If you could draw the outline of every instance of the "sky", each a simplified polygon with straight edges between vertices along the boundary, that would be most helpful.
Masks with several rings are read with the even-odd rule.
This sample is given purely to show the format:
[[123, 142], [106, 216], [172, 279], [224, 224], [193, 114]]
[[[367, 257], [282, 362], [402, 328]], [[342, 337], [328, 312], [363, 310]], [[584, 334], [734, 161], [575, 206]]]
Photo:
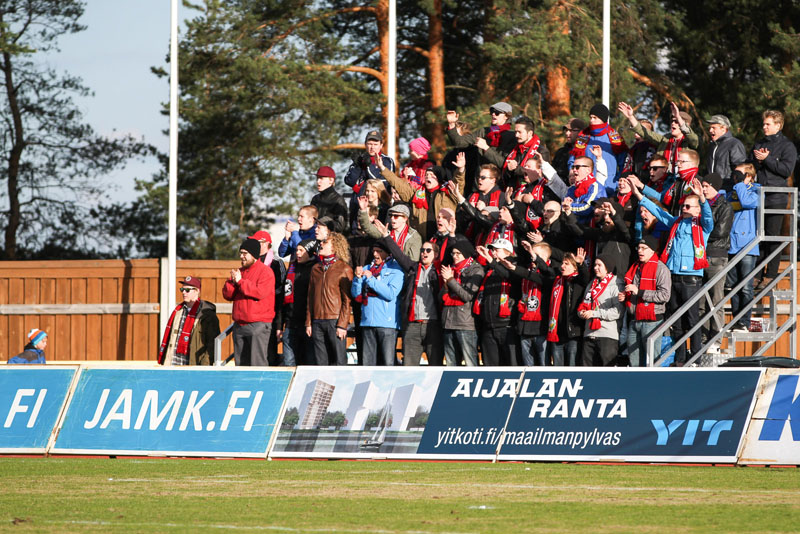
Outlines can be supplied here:
[[[157, 77], [149, 71], [152, 66], [167, 66], [166, 59], [169, 52], [170, 0], [88, 0], [80, 22], [88, 28], [84, 32], [62, 36], [58, 42], [61, 52], [47, 57], [46, 62], [57, 70], [81, 77], [85, 85], [96, 94], [92, 97], [76, 99], [76, 103], [84, 115], [85, 121], [93, 126], [96, 132], [106, 136], [130, 134], [151, 144], [166, 153], [168, 149], [168, 136], [162, 133], [168, 126], [168, 116], [161, 115], [161, 105], [169, 101], [169, 84], [166, 79]], [[130, 200], [135, 197], [134, 178], [147, 179], [158, 170], [159, 165], [154, 157], [142, 161], [132, 161], [123, 169], [118, 169], [106, 178], [110, 197], [115, 200]], [[185, 17], [193, 13], [179, 5], [179, 17]]]

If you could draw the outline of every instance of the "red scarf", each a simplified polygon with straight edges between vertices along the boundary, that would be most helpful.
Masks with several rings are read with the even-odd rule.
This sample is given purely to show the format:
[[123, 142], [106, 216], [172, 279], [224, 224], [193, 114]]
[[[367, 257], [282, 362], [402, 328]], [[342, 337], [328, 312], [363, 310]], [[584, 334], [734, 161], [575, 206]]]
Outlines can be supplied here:
[[613, 154], [616, 155], [628, 151], [628, 147], [620, 135], [606, 123], [594, 126], [589, 126], [583, 130], [576, 141], [574, 146], [570, 153], [573, 157], [582, 157], [586, 156], [586, 149], [589, 143], [591, 137], [599, 137], [607, 134], [610, 142]]
[[547, 341], [555, 342], [559, 342], [559, 338], [557, 333], [559, 312], [564, 291], [565, 281], [568, 281], [577, 276], [578, 272], [575, 272], [567, 276], [560, 275], [556, 277], [552, 290], [549, 311], [549, 319], [548, 326]]
[[617, 199], [620, 205], [624, 208], [625, 208], [632, 195], [632, 191], [626, 194], [622, 194], [618, 192], [617, 195]]
[[[656, 275], [659, 261], [657, 254], [653, 254], [646, 263], [636, 262], [628, 269], [624, 279], [626, 285], [632, 284], [638, 270], [640, 274], [639, 289], [635, 312], [635, 319], [638, 321], [654, 321], [656, 318], [654, 302], [643, 302], [641, 299], [641, 292], [648, 290], [656, 290]], [[632, 296], [631, 292], [626, 292], [626, 302], [628, 307], [633, 307]]]
[[[502, 191], [496, 187], [484, 195], [478, 192], [472, 193], [468, 201], [473, 207], [484, 197], [487, 199], [485, 202], [487, 206], [494, 206], [499, 208]], [[470, 222], [465, 232], [465, 236], [471, 240], [475, 237], [476, 231], [476, 226], [474, 222]]]
[[668, 165], [668, 171], [672, 172], [675, 169], [677, 169], [677, 158], [680, 152], [682, 141], [686, 138], [683, 136], [679, 139], [672, 137], [668, 140], [664, 153], [664, 157], [667, 161]]
[[516, 245], [514, 235], [514, 225], [500, 221], [494, 224], [486, 236], [486, 239], [482, 242], [477, 243], [480, 245], [489, 245], [497, 239], [502, 238], [506, 239], [511, 242], [514, 246]]
[[591, 186], [597, 182], [592, 172], [584, 180], [580, 182], [575, 185], [574, 194], [576, 199], [580, 199], [580, 198], [588, 193]]
[[294, 301], [294, 286], [295, 276], [296, 260], [290, 263], [287, 273], [284, 290], [284, 304], [292, 304]]
[[327, 256], [321, 255], [319, 257], [323, 270], [325, 271], [336, 262], [338, 258], [337, 258], [335, 254], [332, 254]]
[[[362, 290], [361, 294], [355, 298], [355, 301], [359, 303], [363, 306], [367, 306], [368, 302], [368, 298], [371, 296], [377, 296], [377, 293], [375, 292], [367, 286], [366, 281], [364, 281], [362, 285]], [[374, 262], [369, 265], [369, 270], [374, 278], [378, 278], [385, 264], [383, 261], [380, 265], [376, 265]]]
[[[175, 351], [178, 354], [184, 356], [188, 354], [189, 350], [189, 344], [193, 327], [200, 307], [200, 300], [197, 300], [188, 311], [182, 328], [179, 333]], [[173, 311], [169, 318], [159, 351], [158, 363], [163, 365], [174, 319], [177, 312], [185, 305], [179, 304]]]
[[634, 155], [642, 145], [646, 145], [648, 148], [644, 158], [644, 162], [641, 170], [644, 171], [648, 169], [650, 160], [654, 152], [652, 145], [646, 141], [643, 140], [638, 142], [628, 151], [620, 176], [626, 176], [629, 174], [634, 174], [634, 168], [635, 164]]
[[[498, 313], [498, 317], [503, 318], [508, 318], [511, 314], [511, 310], [509, 304], [509, 293], [511, 288], [511, 284], [507, 279], [503, 278], [501, 281], [501, 288], [500, 305]], [[493, 273], [493, 269], [489, 269], [486, 273], [475, 299], [474, 299], [472, 311], [476, 316], [481, 316], [483, 295], [486, 282]]]
[[[706, 256], [703, 231], [699, 221], [699, 217], [693, 217], [691, 220], [692, 239], [694, 250], [694, 270], [700, 270], [709, 266]], [[666, 264], [673, 245], [678, 226], [682, 219], [678, 218], [671, 228], [667, 244], [659, 259]]]
[[[409, 304], [409, 322], [415, 321], [415, 304], [418, 285], [420, 276], [423, 269], [423, 266], [421, 262], [418, 262], [417, 269], [414, 282], [412, 295]], [[438, 271], [435, 265], [431, 265], [432, 270], [433, 269], [439, 283], [439, 287], [441, 290], [441, 279], [438, 275]]]
[[412, 198], [412, 204], [417, 208], [423, 209], [427, 210], [429, 206], [427, 198], [427, 193], [432, 193], [436, 191], [445, 191], [446, 187], [442, 186], [434, 188], [435, 189], [428, 190], [423, 186], [418, 186], [420, 187], [415, 187], [414, 194]]
[[[578, 306], [578, 311], [596, 310], [599, 306], [599, 298], [610, 283], [614, 277], [614, 273], [609, 273], [602, 279], [596, 278], [592, 281], [589, 294], [590, 298], [590, 303], [583, 302]], [[592, 317], [589, 324], [589, 328], [592, 330], [596, 330], [600, 329], [601, 325], [600, 319], [596, 317]]]
[[407, 239], [409, 227], [407, 223], [399, 234], [394, 230], [391, 231], [390, 234], [391, 237], [395, 242], [401, 250], [402, 250]]
[[[532, 322], [541, 321], [541, 309], [540, 309], [542, 293], [542, 289], [541, 285], [527, 279], [522, 279], [521, 287], [522, 291], [521, 299], [518, 303], [518, 311], [521, 313], [520, 320]], [[533, 261], [530, 267], [531, 271], [540, 272]]]
[[415, 173], [411, 177], [407, 178], [410, 184], [415, 187], [418, 186], [423, 187], [425, 182], [425, 175], [427, 169], [433, 166], [433, 162], [429, 161], [427, 155], [423, 155], [420, 159], [412, 160], [401, 170], [400, 176], [405, 178], [405, 169], [408, 168], [412, 169]]
[[[435, 260], [434, 264], [438, 273], [440, 271], [442, 262], [443, 262], [446, 255], [447, 244], [449, 239], [449, 235], [446, 235], [440, 244], [440, 248], [439, 257]], [[436, 235], [429, 240], [430, 243], [436, 243]]]
[[[469, 257], [452, 266], [453, 278], [456, 282], [460, 284], [462, 271], [468, 267], [473, 263], [473, 258]], [[457, 298], [451, 297], [447, 290], [442, 297], [444, 307], [445, 306], [460, 306], [465, 304], [465, 302]]]
[[505, 160], [503, 166], [504, 172], [507, 168], [509, 161], [514, 161], [522, 153], [522, 158], [518, 165], [519, 168], [523, 168], [526, 162], [538, 149], [540, 144], [540, 140], [538, 136], [534, 134], [530, 140], [524, 144], [520, 144], [511, 151]]
[[501, 136], [502, 132], [510, 130], [511, 126], [509, 123], [498, 126], [490, 126], [486, 133], [486, 139], [488, 144], [492, 147], [497, 148], [500, 144]]
[[680, 180], [675, 180], [668, 190], [663, 196], [663, 204], [668, 207], [671, 206], [677, 188], [680, 187], [680, 192], [679, 203], [683, 203], [684, 199], [692, 192], [689, 186], [691, 182], [696, 176], [698, 172], [698, 168], [696, 167], [695, 167], [679, 171]]

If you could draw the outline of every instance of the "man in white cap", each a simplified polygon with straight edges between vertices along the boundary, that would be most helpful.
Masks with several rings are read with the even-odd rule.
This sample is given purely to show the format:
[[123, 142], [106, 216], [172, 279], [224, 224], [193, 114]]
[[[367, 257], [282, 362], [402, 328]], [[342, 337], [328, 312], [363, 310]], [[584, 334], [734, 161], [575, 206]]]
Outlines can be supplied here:
[[200, 299], [201, 285], [201, 280], [192, 276], [186, 276], [180, 283], [182, 287], [180, 289], [183, 301], [173, 311], [167, 323], [159, 350], [158, 361], [160, 365], [213, 365], [215, 357], [214, 346], [214, 340], [220, 334], [219, 322], [214, 304]]
[[481, 330], [481, 344], [483, 364], [487, 366], [509, 365], [514, 366], [519, 365], [518, 350], [519, 340], [515, 325], [517, 318], [516, 305], [520, 296], [520, 284], [511, 284], [509, 273], [515, 269], [513, 244], [507, 239], [500, 237], [492, 241], [487, 247], [479, 246], [475, 249], [486, 262], [485, 273], [473, 305], [473, 313], [480, 318]]

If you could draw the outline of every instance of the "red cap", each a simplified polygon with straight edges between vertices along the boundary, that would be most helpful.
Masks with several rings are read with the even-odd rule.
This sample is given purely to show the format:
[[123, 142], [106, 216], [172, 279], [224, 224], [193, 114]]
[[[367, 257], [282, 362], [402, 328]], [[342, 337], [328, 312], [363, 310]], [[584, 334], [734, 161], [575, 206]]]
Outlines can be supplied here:
[[179, 282], [181, 285], [194, 287], [200, 290], [201, 288], [201, 280], [195, 277], [191, 276], [187, 276]]
[[327, 177], [336, 179], [335, 178], [335, 172], [331, 167], [327, 166], [324, 166], [319, 168], [316, 174], [316, 176], [321, 177]]
[[271, 244], [272, 242], [271, 236], [268, 232], [263, 230], [256, 231], [252, 236], [249, 236], [250, 239], [254, 239], [260, 241], [265, 241]]

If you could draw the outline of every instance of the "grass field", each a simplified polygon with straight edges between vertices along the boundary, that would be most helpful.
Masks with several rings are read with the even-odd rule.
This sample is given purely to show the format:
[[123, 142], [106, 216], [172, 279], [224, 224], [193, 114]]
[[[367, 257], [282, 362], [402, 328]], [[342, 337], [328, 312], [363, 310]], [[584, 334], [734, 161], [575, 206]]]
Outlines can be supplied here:
[[0, 532], [279, 532], [448, 533], [529, 532], [795, 532], [800, 530], [800, 469], [763, 468], [575, 465], [561, 464], [412, 463], [408, 462], [189, 460], [81, 458], [0, 458]]

